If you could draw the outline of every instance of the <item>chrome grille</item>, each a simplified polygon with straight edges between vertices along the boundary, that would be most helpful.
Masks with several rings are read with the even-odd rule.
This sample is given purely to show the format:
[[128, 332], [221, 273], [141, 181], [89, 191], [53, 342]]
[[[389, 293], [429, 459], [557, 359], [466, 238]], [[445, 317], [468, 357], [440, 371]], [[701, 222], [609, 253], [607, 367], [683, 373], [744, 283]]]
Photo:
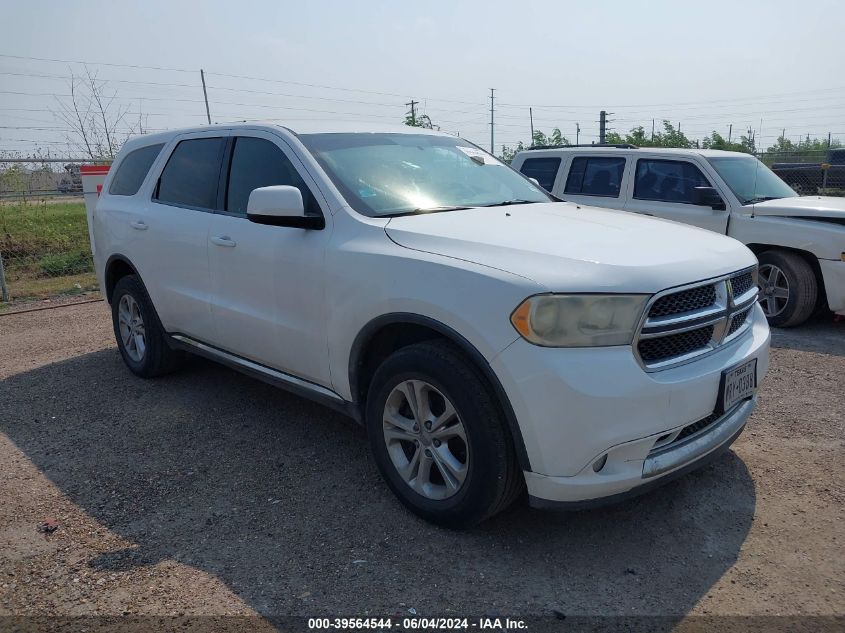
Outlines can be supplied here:
[[751, 309], [749, 308], [737, 314], [732, 317], [727, 336], [730, 336], [740, 329], [744, 324]]
[[713, 351], [745, 330], [750, 322], [748, 316], [757, 298], [757, 269], [755, 267], [721, 277], [658, 293], [650, 302], [634, 346], [639, 360], [646, 370], [655, 371], [677, 365]]
[[644, 362], [653, 362], [684, 355], [706, 346], [712, 338], [714, 326], [711, 325], [681, 333], [660, 337], [641, 340], [638, 345], [640, 356]]
[[652, 306], [649, 312], [649, 317], [658, 317], [677, 314], [694, 310], [705, 308], [713, 305], [716, 299], [716, 295], [715, 288], [711, 285], [703, 286], [664, 296], [658, 299]]
[[731, 284], [734, 295], [738, 297], [743, 295], [755, 285], [753, 272], [751, 271], [746, 272], [731, 278]]

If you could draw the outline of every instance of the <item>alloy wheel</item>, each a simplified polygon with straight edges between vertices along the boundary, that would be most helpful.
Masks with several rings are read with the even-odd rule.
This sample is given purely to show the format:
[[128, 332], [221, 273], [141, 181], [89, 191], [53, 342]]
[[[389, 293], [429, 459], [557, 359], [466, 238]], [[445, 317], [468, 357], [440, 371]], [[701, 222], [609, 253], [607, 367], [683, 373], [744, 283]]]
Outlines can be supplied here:
[[470, 457], [465, 428], [453, 404], [430, 383], [420, 380], [407, 380], [395, 386], [386, 400], [383, 415], [383, 435], [390, 458], [398, 474], [408, 486], [424, 497], [435, 500], [448, 499], [460, 490], [467, 476]]
[[765, 264], [760, 266], [759, 271], [759, 279], [761, 287], [760, 297], [759, 301], [767, 318], [771, 318], [780, 314], [786, 307], [789, 297], [789, 283], [783, 271], [778, 267], [772, 264]]
[[123, 346], [128, 356], [135, 362], [142, 362], [146, 351], [146, 345], [145, 328], [139, 305], [135, 299], [129, 294], [124, 294], [120, 299], [118, 306], [118, 324]]

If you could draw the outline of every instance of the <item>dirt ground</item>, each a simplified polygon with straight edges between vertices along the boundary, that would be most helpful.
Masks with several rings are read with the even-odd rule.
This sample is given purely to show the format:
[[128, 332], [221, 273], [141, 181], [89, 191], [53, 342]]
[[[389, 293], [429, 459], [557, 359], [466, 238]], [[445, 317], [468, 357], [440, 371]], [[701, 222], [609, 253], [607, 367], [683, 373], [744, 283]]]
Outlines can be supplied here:
[[[0, 317], [0, 615], [278, 615], [325, 616], [490, 614], [556, 617], [597, 614], [670, 616], [675, 624], [690, 615], [845, 615], [844, 515], [845, 323], [818, 322], [797, 330], [774, 332], [771, 368], [760, 394], [760, 405], [736, 445], [714, 464], [639, 498], [602, 509], [565, 514], [531, 510], [523, 503], [470, 532], [447, 531], [424, 523], [403, 509], [383, 484], [369, 455], [364, 432], [339, 414], [200, 359], [179, 373], [149, 382], [136, 378], [125, 369], [116, 350], [105, 303], [92, 303]], [[59, 525], [50, 535], [37, 528], [49, 519]]]

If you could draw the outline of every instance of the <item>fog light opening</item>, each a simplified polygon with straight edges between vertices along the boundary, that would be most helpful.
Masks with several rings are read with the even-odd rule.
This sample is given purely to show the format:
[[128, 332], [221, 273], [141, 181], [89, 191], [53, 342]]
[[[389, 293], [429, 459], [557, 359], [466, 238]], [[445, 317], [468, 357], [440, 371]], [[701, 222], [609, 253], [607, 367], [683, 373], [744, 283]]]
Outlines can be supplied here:
[[604, 467], [607, 461], [607, 453], [600, 458], [594, 462], [592, 466], [593, 470], [597, 473], [601, 471]]

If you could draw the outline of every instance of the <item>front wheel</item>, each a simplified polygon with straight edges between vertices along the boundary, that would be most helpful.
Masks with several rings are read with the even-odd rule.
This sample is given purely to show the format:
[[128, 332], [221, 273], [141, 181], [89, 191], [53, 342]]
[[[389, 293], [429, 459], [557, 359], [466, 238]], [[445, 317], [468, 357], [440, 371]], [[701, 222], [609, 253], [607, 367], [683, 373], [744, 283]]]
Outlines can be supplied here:
[[369, 439], [376, 462], [386, 482], [406, 507], [427, 520], [449, 527], [469, 527], [503, 510], [515, 500], [523, 490], [524, 481], [501, 410], [484, 379], [454, 346], [444, 341], [428, 341], [403, 348], [393, 354], [379, 367], [371, 383], [367, 400], [366, 421]]
[[818, 296], [818, 284], [814, 273], [808, 262], [797, 254], [775, 250], [760, 253], [759, 263], [760, 304], [770, 324], [775, 327], [789, 327], [799, 325], [808, 319], [815, 310]]
[[158, 376], [174, 370], [181, 361], [183, 354], [170, 348], [166, 341], [165, 335], [146, 290], [138, 277], [134, 275], [123, 276], [117, 283], [111, 297], [113, 324], [116, 341], [123, 360], [130, 370], [137, 375], [146, 378]]

